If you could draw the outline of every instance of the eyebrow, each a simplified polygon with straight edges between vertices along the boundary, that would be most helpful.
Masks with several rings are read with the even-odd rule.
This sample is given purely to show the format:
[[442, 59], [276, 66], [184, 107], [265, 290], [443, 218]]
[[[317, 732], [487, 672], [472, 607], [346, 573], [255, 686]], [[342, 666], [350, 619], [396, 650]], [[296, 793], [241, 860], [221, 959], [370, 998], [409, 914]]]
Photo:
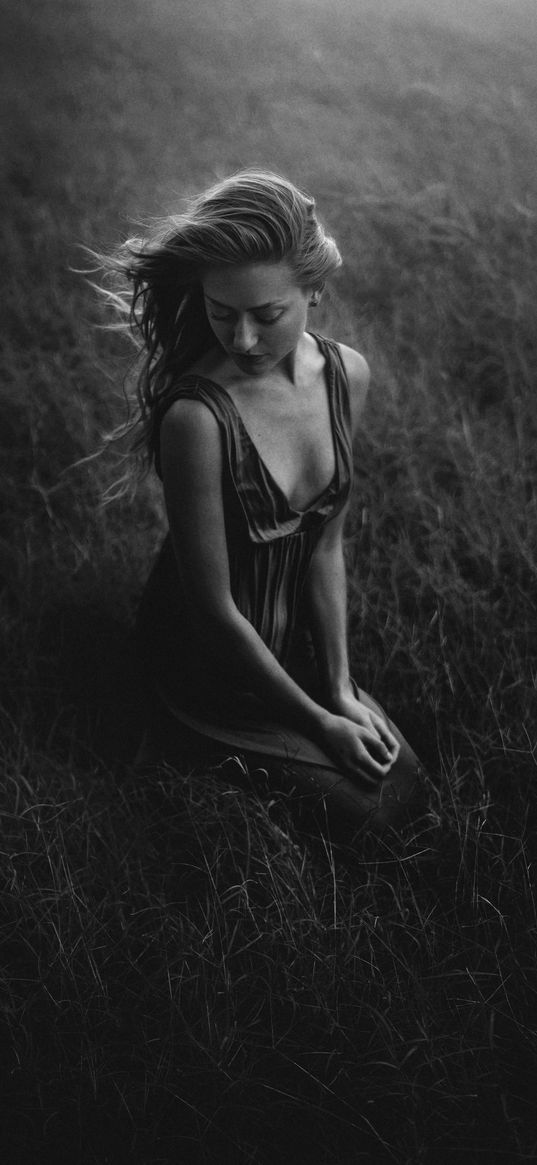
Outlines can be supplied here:
[[[269, 301], [269, 302], [251, 307], [245, 310], [252, 311], [259, 311], [284, 305], [278, 301]], [[212, 298], [208, 294], [204, 293], [207, 300], [213, 304], [226, 310], [233, 310], [230, 304], [224, 304]]]

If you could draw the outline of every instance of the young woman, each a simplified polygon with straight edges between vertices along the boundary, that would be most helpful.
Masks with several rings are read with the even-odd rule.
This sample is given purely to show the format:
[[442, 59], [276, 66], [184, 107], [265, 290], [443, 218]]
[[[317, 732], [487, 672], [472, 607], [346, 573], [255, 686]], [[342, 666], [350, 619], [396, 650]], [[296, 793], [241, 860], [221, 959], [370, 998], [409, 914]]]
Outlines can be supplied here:
[[421, 800], [419, 765], [413, 752], [376, 702], [358, 687], [349, 672], [346, 624], [346, 586], [342, 536], [351, 493], [353, 436], [359, 425], [368, 387], [367, 363], [355, 350], [307, 331], [308, 309], [318, 303], [326, 281], [341, 263], [339, 252], [317, 218], [314, 201], [279, 175], [248, 170], [228, 178], [195, 199], [185, 214], [170, 218], [153, 238], [127, 242], [115, 264], [133, 283], [131, 325], [143, 338], [145, 357], [139, 380], [142, 423], [149, 453], [162, 480], [170, 530], [141, 599], [138, 628], [152, 710], [151, 728], [156, 753], [183, 764], [201, 764], [243, 753], [251, 770], [264, 767], [275, 787], [291, 792], [297, 805], [317, 810], [336, 837], [365, 828], [397, 827]]

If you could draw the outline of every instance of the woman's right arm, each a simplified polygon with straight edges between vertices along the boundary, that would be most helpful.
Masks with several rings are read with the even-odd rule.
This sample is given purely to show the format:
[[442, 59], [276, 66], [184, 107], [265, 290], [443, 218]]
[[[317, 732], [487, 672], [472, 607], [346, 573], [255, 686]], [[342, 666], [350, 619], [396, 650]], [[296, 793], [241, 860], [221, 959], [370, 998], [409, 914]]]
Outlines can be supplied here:
[[290, 677], [234, 602], [231, 591], [222, 488], [223, 464], [222, 440], [218, 422], [202, 401], [180, 399], [170, 406], [163, 419], [160, 432], [162, 474], [170, 532], [182, 583], [198, 618], [219, 656], [232, 659], [243, 680], [272, 709], [278, 712], [289, 722], [309, 735], [337, 759], [345, 770], [365, 769], [380, 778], [389, 770], [389, 764], [381, 763], [382, 752], [372, 734], [340, 716], [333, 715], [310, 698]]

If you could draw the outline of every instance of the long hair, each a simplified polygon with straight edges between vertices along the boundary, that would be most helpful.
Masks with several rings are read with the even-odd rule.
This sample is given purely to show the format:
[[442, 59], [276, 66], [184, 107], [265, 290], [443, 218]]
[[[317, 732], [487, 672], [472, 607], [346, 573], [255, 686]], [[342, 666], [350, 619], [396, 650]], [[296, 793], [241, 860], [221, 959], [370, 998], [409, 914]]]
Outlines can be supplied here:
[[318, 219], [314, 200], [280, 175], [260, 170], [246, 170], [232, 175], [194, 198], [184, 213], [168, 217], [156, 223], [147, 238], [129, 238], [113, 256], [101, 257], [100, 269], [105, 271], [105, 282], [100, 289], [122, 317], [141, 350], [136, 389], [138, 409], [135, 421], [139, 434], [133, 448], [146, 450], [151, 465], [158, 436], [156, 420], [160, 405], [177, 380], [200, 356], [218, 343], [206, 315], [201, 284], [204, 272], [214, 267], [286, 260], [298, 286], [321, 290], [327, 278], [342, 264], [338, 248]]

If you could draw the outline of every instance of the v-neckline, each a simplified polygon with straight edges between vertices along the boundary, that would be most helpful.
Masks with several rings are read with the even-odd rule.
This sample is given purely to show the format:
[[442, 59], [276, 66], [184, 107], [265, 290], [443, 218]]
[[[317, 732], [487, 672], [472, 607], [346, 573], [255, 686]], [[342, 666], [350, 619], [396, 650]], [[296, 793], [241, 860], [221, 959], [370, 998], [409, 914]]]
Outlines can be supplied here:
[[247, 428], [240, 411], [233, 397], [226, 388], [210, 378], [198, 373], [187, 374], [193, 378], [210, 384], [226, 397], [230, 403], [243, 433], [254, 452], [263, 471], [273, 487], [277, 490], [290, 512], [299, 517], [304, 516], [317, 506], [321, 501], [337, 484], [339, 476], [338, 450], [337, 445], [334, 406], [334, 367], [327, 357], [318, 337], [315, 333], [307, 333], [314, 338], [326, 364], [323, 372], [328, 399], [331, 435], [334, 454], [334, 472], [329, 482], [320, 492], [306, 507], [299, 509], [292, 505], [285, 491], [276, 479], [260, 453]]

